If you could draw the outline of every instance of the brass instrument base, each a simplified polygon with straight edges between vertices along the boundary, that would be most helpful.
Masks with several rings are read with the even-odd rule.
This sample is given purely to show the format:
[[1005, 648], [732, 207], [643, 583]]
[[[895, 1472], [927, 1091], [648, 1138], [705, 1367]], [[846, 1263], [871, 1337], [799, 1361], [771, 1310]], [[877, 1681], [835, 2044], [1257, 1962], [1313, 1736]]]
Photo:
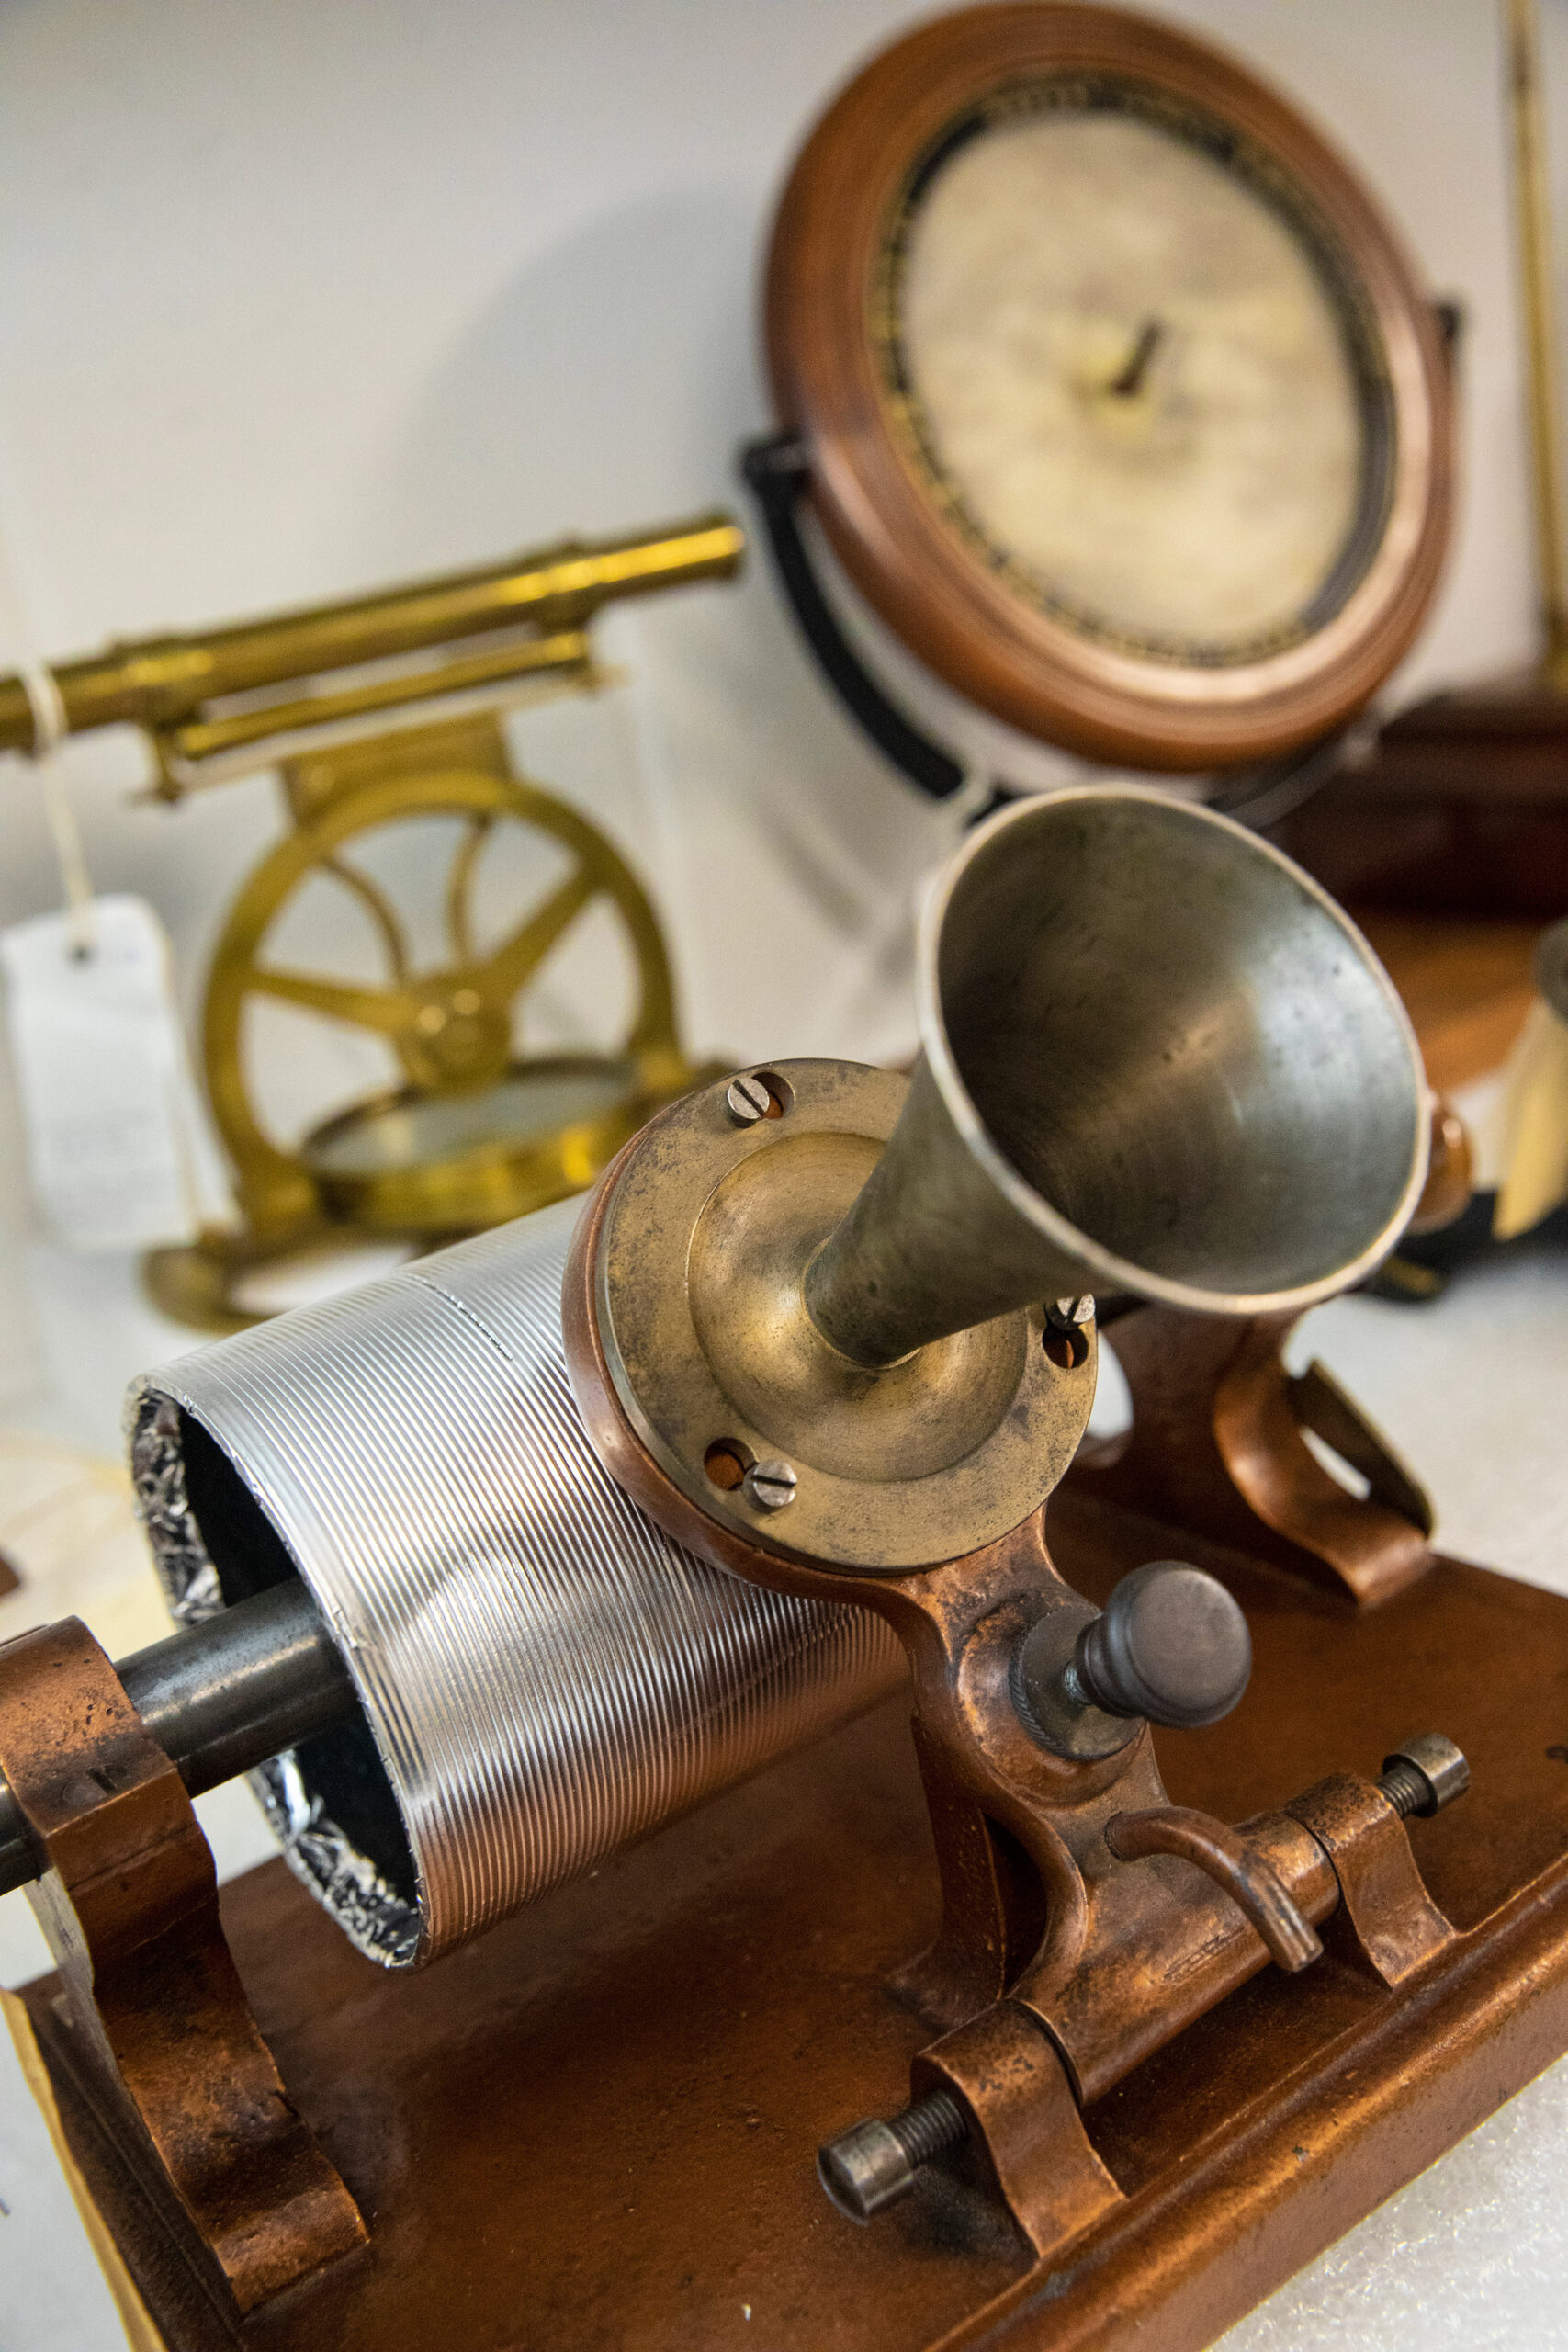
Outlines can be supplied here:
[[192, 1243], [149, 1250], [141, 1261], [142, 1286], [152, 1304], [173, 1320], [219, 1336], [228, 1336], [268, 1318], [270, 1310], [245, 1304], [244, 1287], [254, 1276], [283, 1268], [303, 1272], [312, 1260], [389, 1236], [364, 1233], [321, 1217], [267, 1231], [212, 1228]]
[[1201, 2347], [1568, 2048], [1568, 1792], [1560, 1694], [1568, 1668], [1568, 1601], [1450, 1559], [1371, 1611], [1088, 1494], [1070, 1477], [1049, 1507], [1050, 1544], [1064, 1575], [1097, 1603], [1128, 1567], [1174, 1549], [1222, 1572], [1249, 1613], [1257, 1655], [1252, 1690], [1232, 1718], [1204, 1732], [1156, 1735], [1171, 1800], [1237, 1819], [1347, 1764], [1374, 1771], [1393, 1735], [1440, 1723], [1472, 1758], [1472, 1792], [1411, 1838], [1432, 1895], [1462, 1931], [1451, 1951], [1393, 1995], [1338, 1946], [1299, 1977], [1266, 1969], [1087, 2110], [1089, 2138], [1127, 2199], [1055, 2265], [1035, 2265], [976, 2180], [933, 2166], [908, 2201], [860, 2230], [828, 2207], [813, 2173], [817, 2144], [863, 2115], [892, 2111], [930, 2031], [888, 1986], [941, 1916], [932, 1846], [903, 1704], [896, 1701], [562, 1892], [422, 1977], [386, 1976], [358, 1956], [276, 1862], [225, 1890], [224, 1925], [249, 1997], [293, 2095], [368, 2219], [368, 2253], [227, 2329], [162, 2234], [142, 2189], [107, 2152], [46, 1978], [25, 1994], [81, 2168], [171, 2352], [247, 2342], [277, 2352], [497, 2351], [546, 2340], [565, 2347], [867, 2346]]

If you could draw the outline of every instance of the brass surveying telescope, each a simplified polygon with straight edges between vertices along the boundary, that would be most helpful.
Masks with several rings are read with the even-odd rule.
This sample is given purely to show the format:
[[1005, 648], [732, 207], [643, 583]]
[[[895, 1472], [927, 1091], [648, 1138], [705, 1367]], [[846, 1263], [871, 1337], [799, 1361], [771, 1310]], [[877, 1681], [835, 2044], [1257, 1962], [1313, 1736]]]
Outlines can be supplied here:
[[[657, 913], [633, 867], [588, 815], [516, 772], [501, 711], [611, 683], [592, 656], [592, 616], [610, 601], [734, 575], [743, 554], [743, 534], [726, 515], [713, 514], [597, 544], [571, 539], [499, 563], [330, 605], [110, 649], [28, 677], [0, 679], [0, 746], [35, 751], [51, 704], [57, 731], [130, 722], [145, 732], [155, 762], [152, 796], [166, 801], [264, 766], [276, 766], [288, 831], [246, 877], [215, 943], [201, 1018], [205, 1089], [232, 1171], [238, 1219], [150, 1254], [144, 1272], [153, 1300], [175, 1318], [226, 1331], [257, 1319], [279, 1269], [338, 1250], [355, 1233], [423, 1248], [540, 1206], [589, 1183], [652, 1111], [715, 1068], [693, 1063], [680, 1039], [673, 976]], [[278, 1132], [256, 1082], [259, 1002], [361, 1033], [383, 1083], [295, 1135]], [[532, 1035], [549, 959], [581, 922], [597, 924], [600, 963], [626, 970], [631, 1002], [615, 1035], [594, 1049], [540, 1050]], [[296, 912], [307, 899], [333, 917], [312, 927], [324, 955], [302, 969]]]
[[[259, 765], [284, 741], [327, 728], [364, 728], [391, 711], [455, 696], [521, 689], [548, 679], [586, 682], [592, 673], [586, 626], [604, 604], [671, 587], [734, 575], [742, 556], [744, 536], [728, 516], [714, 512], [671, 526], [597, 543], [570, 538], [495, 563], [350, 599], [186, 635], [170, 635], [122, 644], [51, 667], [67, 733], [126, 723], [145, 730], [158, 758], [158, 795], [175, 800], [200, 780], [205, 764], [246, 755], [249, 767]], [[24, 681], [0, 677], [0, 749], [38, 749], [38, 722]], [[372, 672], [344, 686], [311, 691], [313, 682], [340, 671]]]

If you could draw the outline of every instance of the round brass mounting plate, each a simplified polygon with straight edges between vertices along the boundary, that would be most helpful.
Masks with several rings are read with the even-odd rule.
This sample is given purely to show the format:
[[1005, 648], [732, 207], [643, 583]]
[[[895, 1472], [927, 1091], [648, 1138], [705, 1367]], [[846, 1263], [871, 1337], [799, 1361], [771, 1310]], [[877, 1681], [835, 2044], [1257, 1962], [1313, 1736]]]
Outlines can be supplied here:
[[[1096, 1348], [1074, 1369], [1061, 1369], [1045, 1355], [1042, 1310], [1008, 1315], [924, 1348], [879, 1373], [849, 1363], [818, 1334], [807, 1314], [800, 1286], [806, 1264], [859, 1191], [897, 1120], [908, 1083], [901, 1075], [851, 1063], [807, 1059], [771, 1065], [766, 1074], [782, 1114], [738, 1126], [720, 1083], [690, 1096], [655, 1121], [620, 1165], [605, 1213], [594, 1273], [595, 1307], [611, 1381], [638, 1436], [682, 1490], [719, 1522], [783, 1555], [861, 1573], [898, 1572], [964, 1554], [999, 1538], [1035, 1510], [1066, 1470], [1083, 1433], [1095, 1390]], [[739, 1469], [779, 1458], [796, 1474], [793, 1502], [775, 1511], [750, 1499]]]

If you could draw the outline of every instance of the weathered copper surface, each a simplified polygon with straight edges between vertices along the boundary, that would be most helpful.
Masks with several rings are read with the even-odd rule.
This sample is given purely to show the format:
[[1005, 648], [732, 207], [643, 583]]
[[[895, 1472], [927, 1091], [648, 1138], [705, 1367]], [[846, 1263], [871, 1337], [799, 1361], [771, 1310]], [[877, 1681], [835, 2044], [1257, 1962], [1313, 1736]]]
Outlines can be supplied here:
[[0, 1648], [0, 1764], [48, 1867], [29, 1894], [61, 1971], [63, 1996], [55, 2048], [82, 2083], [209, 2290], [246, 2312], [364, 2241], [364, 2227], [352, 2199], [292, 2104], [247, 2004], [220, 1926], [213, 1861], [175, 1767], [146, 1731], [99, 1645], [75, 1619], [32, 1631]]
[[[1429, 1562], [1429, 1514], [1423, 1497], [1380, 1436], [1316, 1366], [1294, 1382], [1282, 1364], [1281, 1349], [1296, 1317], [1229, 1322], [1151, 1305], [1119, 1319], [1109, 1334], [1133, 1392], [1133, 1422], [1126, 1435], [1082, 1451], [1073, 1475], [1120, 1502], [1348, 1592], [1365, 1606], [1379, 1603], [1420, 1574]], [[1303, 1428], [1314, 1428], [1369, 1477], [1371, 1490], [1364, 1499], [1352, 1496], [1310, 1452]]]
[[[1254, 1926], [1277, 1966], [1295, 1973], [1322, 1955], [1322, 1944], [1282, 1877], [1260, 1848], [1224, 1825], [1191, 1808], [1169, 1805], [1138, 1813], [1115, 1815], [1103, 1833], [1110, 1850], [1118, 1860], [1132, 1860], [1163, 1852], [1190, 1860], [1222, 1887]], [[1337, 1889], [1322, 1887], [1323, 1896], [1337, 1899]]]
[[1122, 2202], [1122, 2192], [1094, 2151], [1061, 2059], [1036, 2019], [1018, 2005], [1002, 1999], [915, 2058], [910, 2086], [917, 2097], [940, 2087], [953, 2090], [971, 2110], [984, 2109], [987, 2117], [987, 2156], [998, 2193], [1036, 2254], [1045, 2256], [1103, 2219]]
[[1393, 1808], [1378, 1790], [1348, 1774], [1335, 1774], [1288, 1805], [1286, 1811], [1305, 1824], [1332, 1863], [1341, 1892], [1336, 1926], [1357, 1954], [1387, 1984], [1396, 1987], [1451, 1944], [1453, 1929], [1428, 1896]]
[[[1463, 1803], [1408, 1831], [1429, 1891], [1459, 1931], [1450, 1950], [1393, 1996], [1329, 1923], [1325, 1957], [1293, 1979], [1266, 1968], [1088, 2108], [1080, 2129], [1117, 2192], [1063, 2261], [1040, 2263], [998, 2220], [994, 2193], [960, 2165], [934, 2169], [907, 2203], [859, 2230], [827, 2205], [813, 2175], [817, 2144], [861, 2116], [897, 2108], [931, 2030], [894, 1996], [886, 1980], [938, 1928], [941, 1888], [904, 1707], [896, 1701], [536, 1906], [422, 1977], [389, 1977], [360, 1959], [276, 1863], [223, 1891], [224, 1919], [264, 2031], [372, 2225], [369, 2251], [247, 2322], [243, 2340], [268, 2352], [520, 2352], [546, 2341], [575, 2352], [728, 2347], [1013, 2346], [1200, 2347], [1568, 2047], [1568, 1768], [1562, 1760], [1568, 1601], [1439, 1557], [1423, 1578], [1371, 1612], [1238, 1555], [1190, 1542], [1185, 1548], [1233, 1585], [1254, 1630], [1255, 1680], [1234, 1717], [1208, 1731], [1155, 1735], [1172, 1797], [1221, 1817], [1259, 1816], [1347, 1763], [1375, 1772], [1395, 1726], [1441, 1722], [1471, 1757], [1474, 1784]], [[28, 1991], [84, 2165], [174, 2352], [203, 2352], [233, 2342], [104, 2147], [66, 2069], [49, 1979]], [[1100, 1602], [1125, 1569], [1174, 1545], [1174, 1531], [1086, 1496], [1072, 1479], [1051, 1506], [1052, 1552], [1074, 1585]], [[1080, 2149], [1072, 2165], [1085, 2204], [1104, 2194]]]

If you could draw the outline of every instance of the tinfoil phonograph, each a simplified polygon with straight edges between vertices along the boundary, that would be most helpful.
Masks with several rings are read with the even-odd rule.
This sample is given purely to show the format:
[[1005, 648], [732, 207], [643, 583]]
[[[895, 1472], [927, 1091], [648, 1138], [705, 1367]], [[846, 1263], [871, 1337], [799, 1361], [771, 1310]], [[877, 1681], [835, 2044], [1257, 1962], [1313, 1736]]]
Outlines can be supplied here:
[[[0, 1649], [0, 1887], [28, 1885], [59, 1967], [25, 1995], [29, 2043], [122, 2290], [175, 2352], [605, 2346], [1201, 2347], [1568, 2047], [1568, 1603], [1440, 1553], [1423, 1491], [1349, 1395], [1281, 1350], [1303, 1311], [1371, 1277], [1430, 1195], [1431, 1102], [1405, 1012], [1355, 923], [1256, 829], [1148, 785], [1096, 783], [997, 808], [933, 881], [919, 922], [913, 1070], [781, 1056], [694, 1084], [670, 1067], [572, 1196], [429, 1252], [377, 1282], [195, 1350], [134, 1385], [126, 1426], [141, 1513], [180, 1631], [116, 1667], [75, 1620]], [[1438, 326], [1359, 188], [1280, 100], [1180, 36], [1105, 10], [987, 6], [919, 28], [857, 77], [807, 142], [779, 216], [768, 302], [784, 437], [753, 458], [781, 560], [839, 682], [936, 786], [960, 783], [820, 622], [793, 514], [807, 489], [846, 570], [916, 649], [992, 710], [1100, 758], [1254, 775], [1340, 727], [1407, 644], [1433, 585], [1447, 518], [1447, 386]], [[285, 1855], [218, 1894], [190, 1795], [251, 1771]], [[1113, 1440], [1087, 1434], [1102, 1346], [1126, 1372], [1132, 1422]], [[1031, 220], [1029, 300], [1008, 275], [1021, 188]], [[1073, 504], [1086, 485], [1127, 524], [1117, 541]]]
[[[749, 1067], [673, 1102], [626, 1145], [592, 1191], [183, 1358], [137, 1385], [128, 1427], [143, 1516], [183, 1632], [116, 1668], [73, 1621], [0, 1652], [4, 1880], [31, 1884], [62, 1972], [29, 2000], [75, 2156], [168, 2342], [379, 2345], [720, 2341], [747, 2302], [759, 2342], [1201, 2343], [1506, 2096], [1568, 2041], [1567, 1888], [1554, 1708], [1568, 1654], [1565, 1604], [1434, 1553], [1420, 1490], [1326, 1374], [1286, 1376], [1279, 1338], [1301, 1309], [1361, 1278], [1404, 1227], [1426, 1175], [1426, 1089], [1400, 1003], [1348, 920], [1297, 868], [1232, 821], [1139, 788], [1084, 788], [1001, 811], [971, 836], [924, 910], [914, 1075], [821, 1059]], [[288, 1857], [217, 1899], [187, 1792], [252, 1769]], [[1103, 1324], [1130, 1374], [1133, 1428], [1110, 1448], [1083, 1442]], [[1304, 1430], [1363, 1475], [1335, 1477]]]

